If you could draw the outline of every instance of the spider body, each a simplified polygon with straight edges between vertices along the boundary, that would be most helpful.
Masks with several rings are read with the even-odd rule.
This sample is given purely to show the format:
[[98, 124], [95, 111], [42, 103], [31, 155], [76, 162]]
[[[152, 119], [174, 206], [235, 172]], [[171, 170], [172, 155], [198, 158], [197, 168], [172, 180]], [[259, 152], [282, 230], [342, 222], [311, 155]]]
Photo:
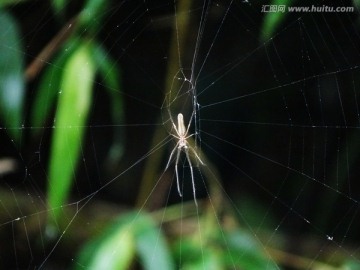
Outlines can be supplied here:
[[182, 197], [182, 193], [180, 188], [180, 184], [178, 170], [178, 165], [181, 152], [184, 151], [186, 156], [187, 161], [189, 165], [190, 169], [192, 184], [194, 200], [197, 206], [196, 195], [196, 190], [194, 180], [194, 175], [193, 168], [189, 152], [190, 150], [195, 157], [203, 166], [204, 164], [202, 160], [201, 160], [199, 156], [196, 152], [193, 147], [191, 147], [187, 140], [195, 134], [188, 135], [188, 133], [193, 116], [193, 113], [190, 119], [189, 123], [187, 127], [185, 127], [184, 122], [184, 118], [182, 113], [177, 114], [177, 127], [175, 124], [171, 116], [170, 118], [175, 132], [171, 135], [178, 140], [175, 146], [171, 152], [165, 171], [168, 168], [174, 154], [176, 151], [175, 168], [177, 184], [177, 189], [180, 197]]

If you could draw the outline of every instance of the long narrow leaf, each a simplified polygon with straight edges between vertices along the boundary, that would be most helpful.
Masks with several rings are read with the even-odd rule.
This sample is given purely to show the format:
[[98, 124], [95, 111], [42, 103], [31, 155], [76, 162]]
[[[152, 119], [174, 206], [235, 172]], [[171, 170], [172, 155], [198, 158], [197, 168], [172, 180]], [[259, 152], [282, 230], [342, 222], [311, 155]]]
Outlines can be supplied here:
[[23, 119], [24, 87], [23, 64], [23, 57], [17, 25], [10, 15], [0, 9], [0, 116], [4, 124], [8, 129], [10, 135], [17, 141], [21, 133], [21, 126]]
[[[279, 26], [284, 20], [287, 14], [287, 12], [286, 8], [292, 4], [293, 4], [295, 0], [272, 0], [270, 5], [263, 5], [263, 10], [265, 15], [262, 28], [261, 35], [262, 40], [266, 41], [267, 40], [272, 36], [273, 36], [275, 32]], [[278, 6], [285, 6], [285, 10], [284, 11], [276, 10], [280, 7]], [[270, 10], [270, 6], [275, 8], [275, 10]]]
[[122, 224], [116, 223], [111, 229], [107, 230], [98, 238], [89, 243], [83, 248], [75, 265], [75, 269], [110, 269], [108, 270], [117, 269], [117, 270], [124, 269], [128, 269], [135, 255], [135, 243], [131, 227], [126, 226], [126, 224]]
[[73, 178], [77, 165], [84, 133], [88, 114], [91, 102], [93, 81], [95, 74], [95, 66], [92, 61], [91, 52], [88, 44], [82, 44], [67, 61], [62, 79], [59, 98], [51, 149], [49, 176], [48, 199], [49, 206], [53, 211], [53, 216], [56, 221], [59, 217], [60, 211], [59, 207], [65, 203], [68, 196]]
[[171, 270], [175, 268], [167, 245], [165, 241], [162, 233], [151, 218], [147, 214], [135, 212], [122, 216], [108, 228], [104, 230], [102, 234], [84, 246], [75, 264], [75, 269], [99, 269], [116, 270], [129, 269], [136, 255], [140, 258], [143, 269], [164, 269]]
[[86, 27], [88, 32], [95, 34], [96, 34], [103, 25], [102, 23], [103, 21], [102, 19], [105, 14], [106, 10], [108, 6], [108, 0], [87, 0], [84, 5], [83, 9], [80, 15], [79, 20], [80, 27]]
[[[39, 127], [44, 125], [46, 120], [50, 115], [51, 111], [57, 106], [54, 106], [56, 99], [60, 91], [60, 86], [65, 64], [69, 58], [74, 52], [79, 45], [79, 39], [73, 39], [64, 46], [66, 49], [62, 50], [60, 54], [56, 57], [52, 64], [47, 67], [40, 81], [38, 91], [34, 100], [33, 107], [31, 111], [31, 125], [34, 127]], [[34, 128], [33, 131], [35, 135], [42, 130], [39, 128]]]
[[165, 238], [161, 232], [152, 219], [149, 216], [143, 215], [138, 217], [136, 224], [135, 238], [136, 240], [137, 251], [142, 262], [143, 268], [148, 270], [165, 269], [169, 270], [174, 269], [174, 264], [168, 247], [166, 244]]

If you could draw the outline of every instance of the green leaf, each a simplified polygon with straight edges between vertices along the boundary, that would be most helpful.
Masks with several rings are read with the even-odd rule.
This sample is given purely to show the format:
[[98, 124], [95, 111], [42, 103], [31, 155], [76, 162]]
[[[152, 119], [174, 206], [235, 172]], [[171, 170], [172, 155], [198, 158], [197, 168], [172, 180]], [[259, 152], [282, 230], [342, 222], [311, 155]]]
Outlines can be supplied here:
[[118, 162], [123, 153], [124, 137], [124, 131], [122, 125], [124, 120], [123, 107], [124, 109], [120, 86], [121, 84], [121, 74], [119, 69], [116, 64], [109, 56], [106, 52], [101, 45], [95, 45], [92, 55], [97, 66], [100, 75], [103, 80], [107, 90], [110, 96], [111, 107], [112, 113], [112, 119], [114, 126], [114, 138], [109, 157], [109, 162], [114, 163]]
[[64, 71], [60, 87], [60, 92], [55, 119], [50, 158], [49, 171], [48, 204], [53, 211], [53, 216], [56, 222], [62, 209], [58, 208], [65, 203], [68, 196], [73, 178], [77, 165], [86, 124], [92, 97], [92, 89], [95, 73], [95, 66], [92, 60], [91, 51], [88, 44], [82, 43], [78, 48], [69, 58], [64, 67]]
[[175, 252], [176, 258], [181, 269], [184, 270], [198, 270], [202, 269], [217, 270], [226, 269], [225, 266], [223, 250], [218, 248], [218, 243], [213, 236], [214, 235], [200, 241], [198, 235], [194, 238], [190, 237], [186, 238], [182, 238], [176, 243]]
[[140, 215], [136, 220], [136, 225], [135, 235], [137, 250], [142, 263], [144, 269], [150, 270], [165, 269], [169, 270], [174, 269], [174, 265], [168, 248], [166, 244], [165, 237], [161, 233], [160, 229], [158, 228], [150, 217], [144, 215]]
[[105, 14], [106, 9], [108, 5], [108, 0], [87, 0], [82, 11], [81, 12], [79, 20], [79, 23], [81, 27], [85, 27], [89, 32], [96, 34], [96, 33], [100, 30], [98, 29], [103, 27], [102, 19]]
[[198, 238], [182, 238], [177, 245], [178, 248], [175, 249], [176, 258], [178, 262], [183, 270], [212, 269], [216, 270], [225, 269], [236, 269], [259, 270], [265, 269], [272, 270], [279, 269], [272, 259], [267, 257], [262, 246], [257, 243], [251, 235], [239, 229], [231, 231], [220, 231], [222, 228], [217, 228], [216, 230], [212, 230], [210, 234], [201, 241], [198, 241]]
[[360, 8], [360, 0], [353, 0], [353, 4], [356, 8]]
[[75, 269], [128, 269], [135, 255], [135, 243], [131, 226], [127, 228], [126, 224], [120, 223], [108, 230], [100, 237], [87, 244], [83, 249], [75, 266]]
[[348, 260], [344, 263], [340, 269], [343, 270], [356, 270], [360, 269], [360, 262], [354, 259], [350, 260]]
[[22, 2], [28, 1], [26, 0], [0, 0], [0, 8], [1, 8], [8, 5], [16, 5]]
[[151, 217], [142, 213], [129, 213], [121, 217], [106, 229], [98, 237], [86, 244], [80, 253], [78, 259], [74, 265], [75, 269], [105, 269], [110, 270], [114, 269], [118, 270], [125, 269], [129, 269], [133, 260], [137, 253], [141, 261], [144, 269], [168, 269], [170, 270], [174, 268], [171, 257], [166, 244], [164, 237], [159, 229], [155, 224]]
[[[276, 12], [268, 12], [264, 13], [265, 15], [263, 25], [261, 31], [261, 37], [263, 41], [265, 41], [272, 37], [279, 26], [284, 20], [287, 14], [286, 10], [285, 8], [285, 12], [278, 11]], [[271, 0], [273, 1], [270, 3], [270, 7], [272, 5], [276, 6], [283, 5], [286, 7], [291, 6], [289, 5], [293, 4], [294, 0]]]
[[262, 228], [272, 228], [276, 227], [278, 221], [271, 215], [268, 210], [268, 206], [263, 204], [259, 201], [250, 196], [245, 195], [236, 202], [238, 211], [242, 215], [237, 217], [240, 220], [245, 220], [249, 227], [255, 227], [259, 225], [257, 224], [262, 224]]
[[[217, 251], [209, 249], [203, 247], [203, 252], [196, 257], [198, 258], [191, 260], [186, 260], [185, 257], [183, 258], [184, 262], [181, 268], [183, 270], [200, 270], [204, 269], [211, 270], [219, 270], [226, 269], [222, 261], [222, 256], [221, 251], [215, 252]], [[199, 246], [199, 248], [198, 246], [199, 252], [202, 248]]]
[[21, 134], [21, 126], [23, 121], [24, 89], [23, 52], [20, 42], [20, 38], [18, 28], [12, 17], [7, 13], [0, 9], [0, 42], [1, 46], [0, 55], [0, 116], [4, 124], [8, 129], [9, 134], [17, 141]]
[[31, 125], [36, 128], [33, 129], [34, 135], [39, 134], [37, 133], [42, 130], [36, 127], [44, 126], [46, 120], [50, 115], [51, 111], [55, 108], [54, 104], [58, 95], [60, 91], [60, 86], [65, 64], [69, 58], [78, 47], [79, 45], [79, 39], [71, 39], [64, 47], [60, 54], [56, 57], [52, 64], [47, 66], [39, 84], [39, 87], [34, 100], [33, 106], [31, 112]]
[[68, 0], [52, 0], [52, 5], [54, 10], [56, 14], [63, 14], [65, 10], [66, 5], [68, 4]]
[[230, 253], [227, 253], [227, 259], [229, 267], [233, 267], [233, 263], [234, 264], [241, 269], [257, 270], [268, 269], [266, 270], [280, 269], [273, 260], [265, 255], [264, 250], [248, 233], [238, 230], [235, 231], [226, 234], [226, 240]]

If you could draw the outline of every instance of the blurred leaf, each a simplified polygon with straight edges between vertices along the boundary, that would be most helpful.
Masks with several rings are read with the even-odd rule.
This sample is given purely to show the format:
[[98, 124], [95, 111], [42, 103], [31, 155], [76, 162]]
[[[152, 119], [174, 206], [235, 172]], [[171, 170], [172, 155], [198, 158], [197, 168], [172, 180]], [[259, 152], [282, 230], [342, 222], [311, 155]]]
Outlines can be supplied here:
[[[268, 12], [264, 13], [265, 15], [261, 31], [261, 38], [264, 42], [265, 41], [272, 37], [279, 26], [284, 20], [287, 14], [287, 10], [285, 8], [285, 12], [279, 12], [281, 11], [273, 12]], [[272, 0], [270, 4], [270, 5], [274, 5], [278, 6], [280, 5], [284, 5], [287, 7], [293, 4], [294, 0]]]
[[135, 255], [135, 242], [133, 238], [133, 232], [131, 231], [131, 227], [126, 226], [127, 224], [118, 223], [120, 224], [115, 224], [108, 230], [103, 233], [100, 237], [89, 243], [84, 247], [75, 266], [80, 269], [128, 269]]
[[[223, 257], [223, 251], [218, 249], [217, 241], [213, 241], [213, 235], [205, 240], [200, 241], [198, 235], [194, 238], [190, 237], [186, 238], [181, 238], [177, 245], [175, 252], [176, 257], [179, 265], [182, 270], [193, 270], [202, 269], [217, 270], [226, 269]], [[207, 240], [212, 239], [209, 241]]]
[[216, 231], [212, 231], [208, 237], [204, 237], [201, 243], [197, 238], [183, 238], [177, 243], [178, 248], [175, 251], [177, 261], [182, 270], [212, 269], [216, 270], [225, 269], [235, 269], [258, 270], [266, 269], [270, 270], [275, 269], [279, 269], [275, 262], [266, 256], [263, 247], [257, 243], [251, 235], [238, 229], [229, 232], [217, 227]]
[[29, 1], [27, 0], [0, 0], [0, 8], [1, 8], [7, 5], [16, 5], [22, 2]]
[[344, 263], [344, 264], [341, 268], [341, 270], [356, 270], [360, 269], [360, 262], [355, 260], [348, 260], [348, 261]]
[[207, 249], [206, 252], [203, 253], [203, 261], [201, 265], [199, 265], [197, 269], [220, 270], [223, 269], [225, 270], [226, 269], [223, 261], [222, 254], [220, 250], [212, 249]]
[[[64, 70], [64, 66], [66, 62], [73, 53], [79, 46], [79, 39], [71, 39], [64, 47], [65, 49], [56, 57], [52, 64], [47, 67], [40, 81], [38, 91], [35, 98], [31, 113], [31, 125], [34, 127], [39, 127], [44, 125], [47, 118], [51, 112], [56, 106], [53, 106], [59, 93], [62, 76]], [[42, 129], [35, 128], [33, 131], [35, 135]]]
[[136, 241], [137, 251], [142, 262], [144, 269], [152, 270], [163, 269], [174, 269], [174, 265], [172, 261], [171, 255], [167, 246], [165, 238], [161, 233], [161, 232], [150, 217], [143, 215], [138, 216], [140, 217], [136, 217], [135, 232], [135, 237]]
[[360, 8], [360, 0], [353, 0], [353, 4], [356, 8]]
[[64, 204], [69, 193], [72, 181], [77, 165], [84, 133], [88, 114], [91, 102], [93, 81], [95, 74], [95, 66], [92, 60], [89, 44], [83, 43], [78, 48], [69, 58], [64, 67], [64, 71], [60, 87], [60, 91], [57, 109], [54, 124], [55, 128], [53, 133], [49, 169], [49, 179], [48, 198], [49, 206], [53, 211], [53, 217], [57, 221], [61, 210], [59, 207]]
[[175, 253], [177, 262], [181, 269], [185, 270], [190, 269], [198, 269], [199, 265], [200, 267], [202, 263], [202, 256], [201, 247], [199, 242], [193, 241], [195, 240], [188, 237], [186, 238], [182, 238], [176, 243], [175, 248]]
[[274, 216], [269, 212], [268, 207], [258, 200], [257, 200], [250, 196], [244, 194], [239, 201], [236, 202], [238, 211], [237, 213], [241, 213], [241, 216], [239, 215], [236, 217], [240, 220], [246, 220], [247, 225], [254, 228], [262, 224], [261, 226], [263, 229], [268, 228], [275, 228], [278, 223]]
[[65, 8], [68, 2], [68, 0], [52, 0], [52, 5], [55, 12], [55, 14], [63, 14], [65, 10]]
[[0, 42], [1, 46], [0, 55], [0, 115], [11, 136], [17, 140], [21, 134], [21, 127], [23, 119], [24, 89], [23, 60], [23, 56], [18, 29], [16, 23], [10, 15], [2, 10], [0, 10]]
[[100, 30], [98, 29], [104, 27], [102, 19], [105, 14], [105, 11], [107, 7], [108, 1], [106, 0], [87, 0], [82, 11], [81, 12], [79, 22], [82, 27], [86, 27], [87, 31], [89, 31], [93, 33], [96, 33]]
[[112, 113], [112, 118], [114, 126], [114, 141], [110, 153], [110, 159], [111, 163], [118, 162], [123, 152], [124, 138], [124, 134], [122, 126], [124, 118], [123, 111], [123, 103], [120, 86], [121, 78], [121, 73], [116, 64], [109, 56], [106, 52], [101, 45], [96, 45], [92, 54], [97, 67], [106, 87], [110, 96], [111, 105]]
[[226, 241], [231, 254], [226, 253], [228, 257], [227, 259], [229, 267], [233, 267], [233, 263], [234, 264], [241, 269], [258, 270], [266, 269], [269, 270], [275, 269], [279, 269], [275, 262], [270, 258], [266, 257], [264, 250], [248, 233], [238, 230], [226, 233]]
[[174, 268], [164, 238], [159, 229], [150, 217], [142, 213], [131, 213], [121, 217], [116, 221], [98, 237], [86, 245], [82, 250], [75, 265], [75, 269], [105, 269], [110, 270], [115, 269], [119, 270], [124, 269], [129, 269], [130, 266], [137, 253], [141, 260], [144, 269], [168, 269], [170, 270]]
[[193, 235], [189, 235], [185, 237], [180, 236], [180, 239], [175, 243], [175, 247], [174, 252], [177, 263], [179, 265], [179, 269], [186, 270], [198, 270], [203, 269], [218, 270], [225, 269], [225, 266], [223, 258], [223, 252], [217, 248], [220, 246], [221, 241], [222, 240], [218, 241], [218, 227], [213, 227], [213, 219], [202, 219], [203, 225], [202, 235], [200, 238], [199, 232], [195, 231]]

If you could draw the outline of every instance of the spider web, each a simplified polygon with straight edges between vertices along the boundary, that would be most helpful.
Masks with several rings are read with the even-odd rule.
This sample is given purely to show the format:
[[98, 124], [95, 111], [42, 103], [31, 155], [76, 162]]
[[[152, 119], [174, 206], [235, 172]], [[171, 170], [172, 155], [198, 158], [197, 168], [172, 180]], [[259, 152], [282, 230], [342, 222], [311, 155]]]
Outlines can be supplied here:
[[[0, 127], [2, 146], [2, 165], [10, 170], [1, 169], [0, 235], [2, 242], [0, 264], [8, 268], [60, 268], [78, 265], [76, 254], [84, 243], [102, 231], [106, 222], [137, 204], [137, 213], [158, 209], [159, 233], [164, 230], [170, 235], [176, 235], [180, 240], [176, 247], [179, 252], [176, 268], [185, 267], [187, 261], [186, 244], [188, 235], [194, 235], [201, 247], [199, 269], [206, 269], [208, 238], [204, 217], [211, 216], [225, 254], [231, 255], [231, 268], [237, 269], [237, 262], [248, 255], [245, 250], [233, 255], [230, 250], [233, 243], [225, 235], [234, 228], [241, 227], [260, 248], [269, 266], [276, 264], [279, 269], [316, 269], [325, 265], [331, 269], [346, 263], [359, 263], [359, 184], [358, 179], [360, 114], [358, 105], [360, 46], [358, 10], [342, 13], [336, 12], [288, 13], [270, 35], [262, 40], [264, 17], [269, 14], [261, 12], [263, 3], [232, 1], [203, 1], [191, 4], [183, 12], [176, 1], [126, 1], [114, 4], [106, 13], [105, 25], [100, 30], [101, 42], [121, 67], [123, 89], [109, 89], [124, 96], [124, 125], [113, 124], [107, 107], [110, 99], [104, 92], [106, 86], [97, 78], [94, 82], [96, 88], [88, 124], [78, 167], [74, 173], [74, 182], [69, 202], [61, 206], [64, 213], [62, 224], [54, 228], [46, 226], [46, 220], [53, 210], [48, 208], [46, 195], [48, 158], [52, 131], [56, 120], [53, 114], [47, 123], [40, 127], [31, 126], [25, 118], [19, 142], [15, 142], [6, 126]], [[41, 36], [46, 32], [57, 33], [50, 6], [38, 0], [9, 8], [22, 27], [23, 54], [30, 63], [49, 40]], [[193, 201], [189, 164], [182, 154], [179, 167], [183, 198], [177, 195], [174, 163], [164, 172], [170, 153], [176, 142], [171, 134], [172, 120], [176, 123], [177, 113], [183, 113], [186, 126], [194, 114], [190, 124], [191, 144], [207, 165], [194, 164], [196, 192], [199, 204], [197, 209]], [[107, 159], [114, 130], [120, 127], [124, 135], [122, 159], [114, 165]], [[180, 205], [180, 215], [175, 222], [167, 221], [173, 205]], [[36, 80], [28, 85], [28, 100], [33, 99], [36, 93]], [[41, 14], [35, 24], [26, 24], [34, 9]], [[352, 6], [351, 2], [325, 3], [330, 6]], [[41, 135], [34, 139], [29, 135], [33, 129], [39, 129]], [[55, 65], [50, 58], [44, 68]], [[187, 16], [188, 26], [184, 27], [182, 19]], [[168, 50], [174, 42], [175, 54]], [[119, 254], [120, 245], [112, 251]], [[2, 50], [14, 50], [3, 45]], [[30, 100], [27, 109], [31, 110]]]

